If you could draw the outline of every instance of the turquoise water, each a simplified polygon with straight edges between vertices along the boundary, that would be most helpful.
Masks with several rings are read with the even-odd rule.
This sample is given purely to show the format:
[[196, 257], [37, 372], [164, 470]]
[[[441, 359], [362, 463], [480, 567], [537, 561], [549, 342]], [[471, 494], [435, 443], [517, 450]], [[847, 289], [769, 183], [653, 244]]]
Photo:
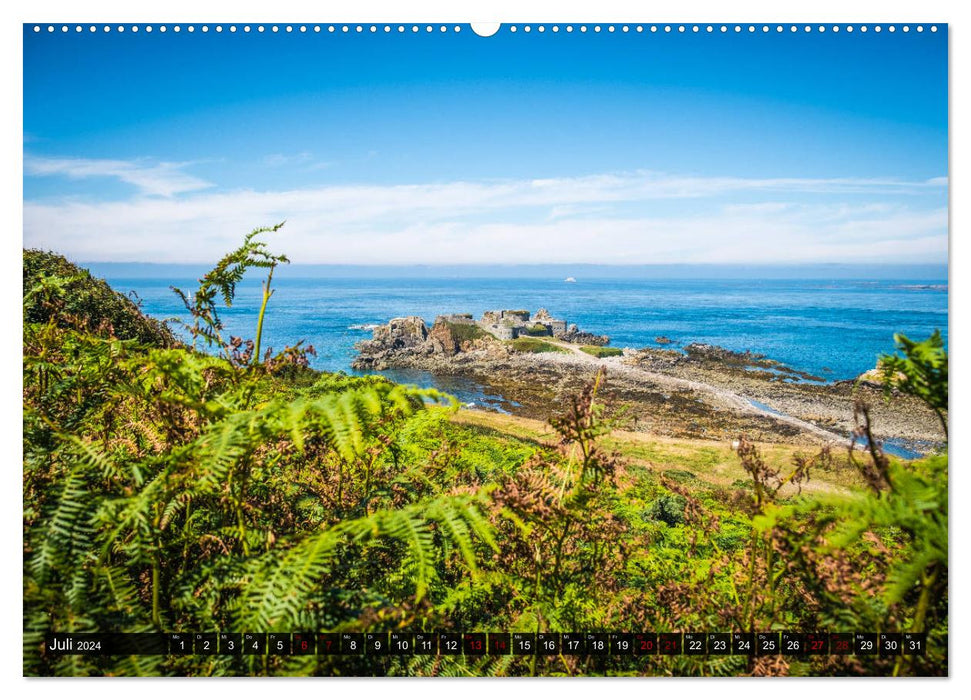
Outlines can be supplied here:
[[[786, 279], [581, 279], [575, 284], [564, 283], [563, 278], [406, 278], [340, 279], [288, 277], [284, 270], [277, 275], [264, 329], [264, 344], [278, 349], [301, 340], [313, 345], [318, 353], [312, 365], [320, 370], [350, 370], [354, 342], [371, 337], [365, 325], [382, 323], [395, 316], [420, 315], [429, 323], [440, 313], [470, 312], [478, 316], [483, 310], [502, 308], [546, 309], [587, 331], [609, 335], [614, 347], [656, 346], [656, 336], [668, 336], [678, 348], [692, 342], [708, 343], [739, 351], [751, 350], [828, 380], [850, 379], [873, 367], [879, 354], [892, 349], [894, 331], [922, 339], [938, 328], [947, 336], [947, 279], [854, 280]], [[169, 284], [192, 290], [197, 286], [196, 278], [166, 276], [162, 267], [157, 278], [118, 277], [91, 266], [119, 291], [137, 293], [147, 314], [164, 319], [185, 313]], [[223, 312], [227, 333], [253, 338], [260, 295], [259, 277], [240, 285], [234, 307]]]

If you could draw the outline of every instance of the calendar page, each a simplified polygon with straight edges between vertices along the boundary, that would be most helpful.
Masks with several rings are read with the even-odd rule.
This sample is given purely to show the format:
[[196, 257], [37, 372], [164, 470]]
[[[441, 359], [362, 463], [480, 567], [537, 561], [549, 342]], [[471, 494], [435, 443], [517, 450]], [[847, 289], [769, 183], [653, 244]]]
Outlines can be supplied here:
[[948, 382], [949, 294], [948, 25], [944, 23], [332, 23], [25, 23], [23, 33], [23, 669], [25, 676], [638, 676], [948, 676]]

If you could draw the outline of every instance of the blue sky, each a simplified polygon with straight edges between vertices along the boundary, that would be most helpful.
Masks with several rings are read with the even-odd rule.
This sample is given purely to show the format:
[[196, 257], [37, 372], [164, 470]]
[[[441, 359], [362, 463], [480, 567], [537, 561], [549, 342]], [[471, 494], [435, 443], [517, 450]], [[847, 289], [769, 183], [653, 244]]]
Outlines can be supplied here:
[[298, 263], [498, 263], [527, 262], [652, 263], [947, 262], [947, 30], [916, 32], [729, 32], [699, 33], [502, 31], [490, 38], [437, 30], [430, 33], [291, 33], [55, 32], [24, 30], [24, 244], [55, 249], [81, 261], [209, 262], [256, 226], [287, 219], [277, 246]]

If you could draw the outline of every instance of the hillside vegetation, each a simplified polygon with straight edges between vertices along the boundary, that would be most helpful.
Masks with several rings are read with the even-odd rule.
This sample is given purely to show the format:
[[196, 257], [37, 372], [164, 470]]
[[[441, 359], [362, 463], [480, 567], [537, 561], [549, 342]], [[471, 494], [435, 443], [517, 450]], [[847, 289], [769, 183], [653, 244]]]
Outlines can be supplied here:
[[[947, 674], [947, 454], [913, 462], [889, 460], [871, 439], [868, 452], [806, 454], [784, 446], [673, 441], [614, 430], [601, 401], [604, 374], [554, 411], [548, 424], [458, 409], [454, 399], [432, 390], [396, 385], [382, 378], [316, 373], [307, 367], [308, 348], [262, 349], [259, 331], [271, 305], [273, 270], [287, 258], [270, 253], [264, 241], [276, 228], [255, 230], [189, 292], [178, 291], [186, 306], [185, 345], [126, 299], [57, 256], [25, 250], [23, 363], [24, 671], [26, 675], [626, 675]], [[927, 657], [572, 657], [164, 656], [87, 658], [46, 656], [42, 635], [54, 631], [550, 631], [565, 632], [772, 631], [928, 631]], [[894, 385], [946, 407], [947, 354], [933, 339], [917, 345], [899, 338]], [[263, 303], [253, 341], [224, 336], [220, 315], [245, 273], [264, 275]], [[866, 404], [857, 406], [861, 438], [870, 428]]]
[[43, 324], [51, 321], [61, 326], [160, 347], [173, 347], [178, 343], [170, 330], [161, 322], [141, 314], [135, 301], [116, 292], [103, 280], [92, 277], [88, 271], [77, 267], [60, 255], [37, 250], [23, 250], [23, 312], [25, 324]]

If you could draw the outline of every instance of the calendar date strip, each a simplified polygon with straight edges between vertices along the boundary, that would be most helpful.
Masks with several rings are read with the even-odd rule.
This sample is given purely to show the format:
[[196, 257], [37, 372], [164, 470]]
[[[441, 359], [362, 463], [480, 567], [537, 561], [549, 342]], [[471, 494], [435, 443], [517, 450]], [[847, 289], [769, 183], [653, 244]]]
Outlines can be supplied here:
[[926, 633], [808, 633], [783, 631], [750, 633], [530, 633], [510, 632], [490, 633], [418, 632], [320, 633], [231, 632], [207, 633], [66, 633], [46, 635], [44, 645], [46, 655], [336, 655], [394, 656], [399, 655], [535, 655], [644, 656], [683, 655], [716, 656], [726, 655], [771, 656], [851, 655], [862, 656], [925, 656], [927, 642]]

